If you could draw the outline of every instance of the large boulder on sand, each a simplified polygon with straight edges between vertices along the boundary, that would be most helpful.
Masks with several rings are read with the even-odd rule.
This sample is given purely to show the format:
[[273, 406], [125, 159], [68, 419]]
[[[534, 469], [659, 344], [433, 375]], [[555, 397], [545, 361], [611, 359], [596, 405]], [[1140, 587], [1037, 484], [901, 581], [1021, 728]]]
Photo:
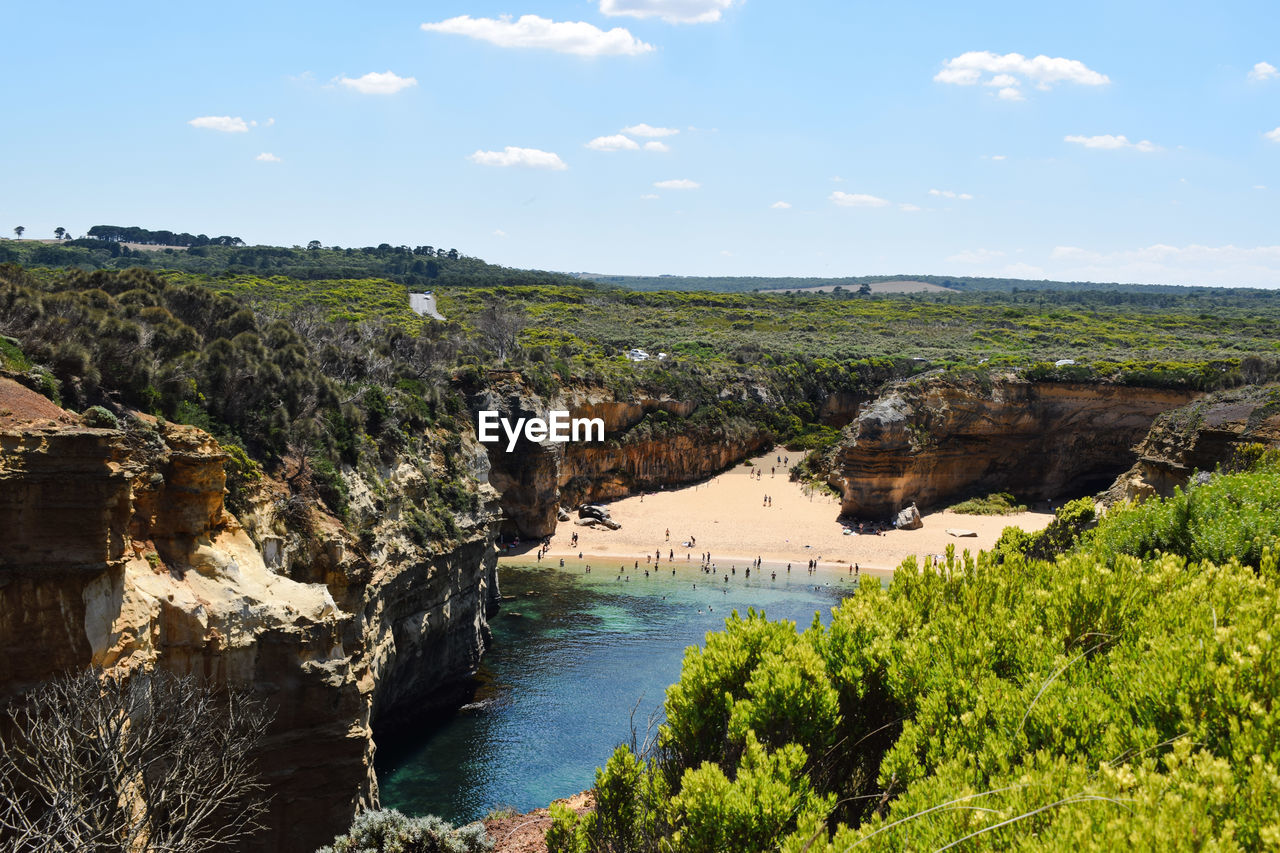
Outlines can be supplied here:
[[605, 506], [587, 504], [579, 507], [578, 512], [579, 518], [594, 518], [602, 520], [606, 520], [610, 518], [610, 512]]
[[918, 529], [923, 527], [922, 517], [915, 503], [901, 510], [897, 515], [895, 522], [895, 526], [899, 529]]

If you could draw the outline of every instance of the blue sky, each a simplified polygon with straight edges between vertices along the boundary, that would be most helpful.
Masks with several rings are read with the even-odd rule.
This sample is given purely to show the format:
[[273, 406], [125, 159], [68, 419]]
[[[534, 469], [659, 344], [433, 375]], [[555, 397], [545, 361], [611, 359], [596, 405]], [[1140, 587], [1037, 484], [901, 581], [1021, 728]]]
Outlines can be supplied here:
[[956, 274], [1204, 284], [1280, 285], [1280, 41], [1280, 7], [1260, 2], [894, 3], [751, 0], [437, 0], [415, 3], [61, 4], [5, 4], [4, 108], [0, 118], [0, 227], [26, 226], [28, 238], [105, 223], [240, 236], [255, 244], [432, 244], [511, 266], [631, 274], [758, 275]]

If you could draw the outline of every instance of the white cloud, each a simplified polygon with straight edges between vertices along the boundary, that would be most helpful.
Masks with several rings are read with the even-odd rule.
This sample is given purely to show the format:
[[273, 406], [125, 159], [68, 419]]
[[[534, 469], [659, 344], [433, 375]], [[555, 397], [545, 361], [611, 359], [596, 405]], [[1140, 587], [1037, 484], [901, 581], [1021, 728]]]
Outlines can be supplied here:
[[535, 15], [524, 15], [514, 21], [508, 14], [497, 18], [472, 18], [467, 14], [435, 23], [424, 23], [420, 26], [426, 31], [460, 35], [485, 41], [501, 47], [542, 49], [582, 56], [639, 55], [653, 51], [653, 46], [637, 39], [627, 29], [617, 28], [604, 31], [587, 22], [558, 22]]
[[600, 151], [638, 150], [640, 146], [635, 141], [624, 135], [619, 134], [610, 136], [603, 136], [592, 139], [584, 146], [590, 149]]
[[1252, 69], [1248, 74], [1248, 79], [1260, 82], [1275, 78], [1280, 75], [1280, 71], [1273, 65], [1265, 61], [1262, 61], [1255, 64]]
[[658, 188], [663, 189], [686, 190], [698, 189], [701, 185], [698, 182], [687, 179], [671, 179], [655, 182], [653, 185]]
[[1144, 248], [1102, 252], [1069, 246], [1056, 247], [1049, 257], [1058, 263], [1053, 275], [1076, 280], [1164, 283], [1196, 285], [1249, 286], [1274, 287], [1280, 280], [1280, 245], [1250, 247], [1190, 245], [1182, 246], [1155, 244]]
[[607, 16], [625, 16], [637, 18], [658, 17], [669, 23], [705, 23], [719, 21], [723, 13], [733, 6], [737, 0], [600, 0], [600, 11]]
[[900, 203], [898, 206], [902, 211], [907, 212], [917, 212], [923, 209], [918, 206], [910, 203]]
[[282, 159], [271, 153], [267, 152], [263, 152], [256, 156], [254, 160], [261, 162], [277, 163], [282, 162]]
[[1255, 190], [1265, 190], [1267, 189], [1266, 185], [1261, 184], [1257, 184], [1252, 187]]
[[[1053, 58], [1041, 54], [1031, 59], [1017, 53], [1000, 55], [987, 51], [970, 51], [946, 61], [933, 79], [939, 83], [969, 86], [980, 84], [998, 89], [997, 97], [1007, 100], [1024, 100], [1019, 87], [1024, 81], [1046, 91], [1055, 83], [1063, 82], [1093, 86], [1104, 85], [1110, 82], [1107, 76], [1089, 68], [1082, 62], [1061, 57]], [[984, 80], [984, 75], [991, 75]]]
[[487, 151], [479, 150], [468, 156], [469, 160], [480, 165], [506, 167], [515, 166], [556, 170], [564, 170], [568, 167], [557, 154], [536, 149], [507, 146], [501, 151]]
[[951, 199], [966, 200], [972, 200], [973, 196], [968, 193], [959, 193], [949, 190], [929, 189], [929, 195]]
[[243, 118], [224, 116], [206, 116], [194, 118], [188, 122], [193, 127], [224, 132], [248, 132], [249, 126]]
[[655, 200], [661, 197], [657, 194], [651, 193], [641, 194], [640, 198], [643, 200]]
[[647, 151], [666, 153], [671, 150], [669, 146], [663, 142], [654, 140], [646, 142], [643, 147]]
[[1280, 143], [1280, 126], [1274, 129], [1265, 133], [1264, 136], [1268, 139], [1274, 142]]
[[720, 255], [728, 257], [731, 257], [733, 253], [728, 250], [721, 250]]
[[501, 229], [495, 229], [492, 235], [502, 238], [508, 237], [507, 232]]
[[884, 207], [891, 204], [888, 200], [867, 194], [855, 193], [846, 193], [842, 191], [833, 191], [828, 199], [839, 206], [856, 207]]
[[1064, 137], [1064, 141], [1081, 145], [1087, 148], [1108, 150], [1131, 149], [1145, 153], [1150, 153], [1160, 150], [1159, 146], [1148, 140], [1142, 140], [1138, 142], [1132, 142], [1123, 135], [1113, 135], [1108, 134], [1095, 136], [1069, 135]]
[[1002, 161], [1007, 159], [1006, 155], [990, 155], [990, 159], [994, 161]]
[[387, 95], [394, 94], [406, 88], [418, 85], [415, 77], [401, 77], [389, 70], [382, 73], [370, 72], [358, 78], [338, 77], [335, 81], [345, 87], [356, 91], [362, 94]]
[[1008, 74], [998, 74], [985, 82], [983, 85], [991, 87], [1015, 87], [1020, 85], [1020, 80], [1012, 75]]
[[770, 205], [771, 209], [775, 209], [782, 210], [789, 209], [793, 206], [791, 204], [785, 201], [778, 201]]
[[623, 128], [621, 132], [628, 135], [650, 138], [657, 138], [671, 136], [679, 133], [678, 129], [651, 126], [645, 123], [641, 123], [633, 126]]
[[1005, 252], [999, 250], [977, 249], [968, 249], [949, 256], [945, 260], [952, 263], [975, 264], [985, 264], [1001, 258], [1005, 257]]

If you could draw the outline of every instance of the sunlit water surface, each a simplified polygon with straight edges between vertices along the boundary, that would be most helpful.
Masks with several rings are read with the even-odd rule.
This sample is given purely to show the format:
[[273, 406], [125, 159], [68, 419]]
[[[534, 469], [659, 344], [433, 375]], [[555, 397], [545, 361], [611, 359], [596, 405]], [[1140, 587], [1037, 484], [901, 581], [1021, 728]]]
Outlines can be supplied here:
[[771, 619], [790, 619], [804, 629], [819, 611], [823, 622], [852, 584], [829, 574], [815, 579], [800, 568], [771, 581], [768, 570], [745, 579], [742, 566], [728, 583], [686, 565], [654, 572], [649, 579], [631, 569], [629, 582], [598, 566], [588, 575], [580, 568], [504, 567], [499, 570], [504, 606], [491, 620], [494, 642], [484, 659], [476, 700], [448, 718], [396, 743], [379, 743], [377, 769], [383, 806], [414, 814], [436, 814], [456, 823], [474, 820], [498, 805], [528, 811], [587, 788], [616, 745], [630, 739], [632, 716], [641, 737], [651, 713], [661, 708], [666, 687], [678, 679], [685, 648], [701, 644], [707, 631], [719, 630], [732, 610], [763, 609]]

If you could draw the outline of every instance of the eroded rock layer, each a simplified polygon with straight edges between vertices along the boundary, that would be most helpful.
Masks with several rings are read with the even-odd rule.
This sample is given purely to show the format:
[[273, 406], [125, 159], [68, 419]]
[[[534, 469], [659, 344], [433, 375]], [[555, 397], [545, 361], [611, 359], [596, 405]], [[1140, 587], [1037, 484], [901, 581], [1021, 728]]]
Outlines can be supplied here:
[[[382, 505], [370, 536], [358, 543], [335, 519], [320, 515], [305, 535], [284, 529], [275, 517], [280, 488], [265, 482], [240, 521], [224, 508], [224, 453], [208, 435], [195, 428], [161, 424], [126, 430], [84, 428], [64, 412], [58, 417], [0, 427], [0, 645], [0, 702], [58, 672], [91, 665], [122, 670], [155, 666], [217, 684], [248, 685], [275, 716], [257, 759], [271, 796], [267, 828], [250, 849], [288, 853], [309, 853], [347, 827], [358, 806], [377, 804], [373, 726], [394, 727], [448, 701], [473, 672], [488, 638], [487, 616], [497, 599], [493, 542], [496, 496], [487, 486], [450, 543], [411, 541], [405, 519], [425, 498], [430, 461], [399, 462], [378, 479]], [[358, 503], [373, 490], [363, 474], [345, 472]], [[476, 476], [483, 476], [484, 454], [472, 444], [465, 448]]]
[[1130, 469], [1118, 477], [1106, 495], [1106, 501], [1141, 500], [1154, 496], [1169, 497], [1178, 486], [1185, 486], [1196, 471], [1212, 471], [1222, 464], [1232, 464], [1244, 445], [1280, 446], [1280, 386], [1268, 385], [1215, 392], [1182, 408], [1160, 415], [1137, 447], [1137, 460]]
[[1196, 392], [1114, 385], [1024, 381], [1009, 377], [985, 383], [932, 379], [897, 386], [861, 410], [857, 419], [847, 427], [832, 458], [828, 481], [842, 491], [842, 513], [862, 517], [886, 517], [912, 502], [923, 508], [967, 494], [1006, 490], [1028, 499], [1047, 499], [1103, 486], [1134, 460], [1133, 445], [1140, 440], [1158, 414], [1189, 402]]
[[[470, 400], [473, 411], [496, 411], [513, 423], [521, 418], [544, 417], [552, 410], [568, 411], [571, 418], [598, 418], [604, 423], [605, 442], [535, 443], [521, 437], [510, 451], [506, 439], [487, 446], [491, 467], [489, 481], [501, 495], [505, 533], [538, 539], [553, 533], [558, 522], [556, 509], [694, 482], [731, 466], [768, 446], [769, 434], [762, 428], [744, 428], [687, 423], [696, 406], [689, 401], [641, 396], [629, 401], [615, 400], [608, 391], [569, 388], [560, 390], [554, 398], [544, 399], [525, 387], [515, 375], [491, 372], [489, 386]], [[664, 422], [641, 435], [632, 430], [648, 416], [660, 413]], [[849, 400], [832, 409], [846, 412]]]

